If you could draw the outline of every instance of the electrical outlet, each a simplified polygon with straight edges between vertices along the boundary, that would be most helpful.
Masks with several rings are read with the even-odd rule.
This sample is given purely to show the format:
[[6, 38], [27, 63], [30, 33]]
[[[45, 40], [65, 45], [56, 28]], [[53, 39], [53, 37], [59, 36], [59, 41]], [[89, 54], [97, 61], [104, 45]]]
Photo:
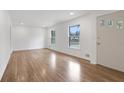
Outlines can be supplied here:
[[88, 54], [84, 55], [89, 58], [91, 56]]

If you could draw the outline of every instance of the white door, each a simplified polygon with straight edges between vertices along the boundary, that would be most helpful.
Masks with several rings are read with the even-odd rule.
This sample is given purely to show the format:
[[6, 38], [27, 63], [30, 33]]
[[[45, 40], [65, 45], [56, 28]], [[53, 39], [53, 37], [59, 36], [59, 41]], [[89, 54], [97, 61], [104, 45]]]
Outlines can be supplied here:
[[119, 70], [124, 72], [124, 25], [123, 27], [124, 23], [124, 11], [119, 11], [117, 12], [116, 12], [106, 15], [101, 16], [97, 18], [97, 63], [111, 68]]

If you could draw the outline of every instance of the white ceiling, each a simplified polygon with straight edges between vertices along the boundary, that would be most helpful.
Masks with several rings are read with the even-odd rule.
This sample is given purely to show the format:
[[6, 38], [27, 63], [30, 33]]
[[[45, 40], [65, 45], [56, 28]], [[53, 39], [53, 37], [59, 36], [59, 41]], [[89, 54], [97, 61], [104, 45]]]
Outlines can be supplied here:
[[[71, 10], [10, 10], [9, 12], [11, 16], [13, 24], [20, 25], [21, 22], [25, 23], [23, 25], [33, 26], [42, 27], [44, 25], [46, 25], [48, 27], [64, 21], [70, 20], [77, 17], [82, 16], [88, 13], [90, 11], [78, 10], [73, 10], [75, 11]], [[74, 12], [74, 15], [70, 15], [70, 12]]]
[[[9, 10], [10, 15], [12, 19], [12, 23], [16, 25], [21, 25], [23, 24], [19, 24], [22, 22], [24, 23], [23, 25], [32, 26], [41, 27], [43, 27], [45, 25], [47, 27], [49, 27], [58, 23], [69, 20], [76, 18], [80, 16], [87, 15], [87, 14], [96, 12], [97, 11], [85, 10]], [[74, 14], [75, 15], [70, 15], [70, 12], [73, 12]]]

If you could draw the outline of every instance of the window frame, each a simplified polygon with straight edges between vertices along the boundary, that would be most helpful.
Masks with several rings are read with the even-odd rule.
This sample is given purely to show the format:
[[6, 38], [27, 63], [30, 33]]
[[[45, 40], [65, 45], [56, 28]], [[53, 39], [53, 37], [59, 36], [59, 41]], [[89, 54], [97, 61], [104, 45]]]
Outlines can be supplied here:
[[[73, 49], [80, 50], [81, 45], [80, 44], [80, 33], [79, 36], [79, 48], [70, 47], [70, 27], [81, 26], [80, 24], [75, 24], [73, 25], [68, 25], [68, 47], [69, 49]], [[81, 32], [81, 31], [80, 30], [80, 32]]]
[[[56, 45], [56, 31], [54, 29], [51, 29], [50, 32], [50, 47], [54, 48], [57, 46]], [[51, 42], [53, 37], [52, 36], [52, 31], [54, 31], [55, 32], [55, 36], [54, 39], [55, 37], [55, 42], [54, 47], [53, 46], [52, 42]]]

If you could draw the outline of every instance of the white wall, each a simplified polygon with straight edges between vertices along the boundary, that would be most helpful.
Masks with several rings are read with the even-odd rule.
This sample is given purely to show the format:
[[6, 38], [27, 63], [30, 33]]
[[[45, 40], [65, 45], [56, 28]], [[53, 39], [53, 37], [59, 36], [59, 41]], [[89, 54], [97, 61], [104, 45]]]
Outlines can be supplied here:
[[[49, 34], [48, 39], [48, 47], [51, 48], [50, 45], [50, 29], [54, 29], [56, 32], [56, 47], [51, 49], [53, 49], [61, 52], [62, 52], [75, 56], [85, 59], [89, 60], [92, 62], [90, 63], [96, 64], [97, 62], [97, 54], [96, 39], [97, 35], [96, 37], [96, 18], [97, 16], [113, 12], [115, 11], [99, 11], [99, 13], [90, 14], [85, 16], [65, 22], [58, 24], [48, 29]], [[68, 47], [68, 26], [70, 25], [74, 25], [76, 24], [80, 24], [80, 47], [81, 45], [80, 49], [72, 49]], [[89, 56], [91, 57], [86, 57], [87, 54], [91, 55]]]
[[11, 21], [9, 16], [8, 11], [0, 11], [0, 79], [1, 79], [7, 65], [8, 61], [10, 57], [11, 52], [10, 43], [10, 29]]
[[46, 38], [46, 33], [45, 29], [33, 27], [23, 26], [13, 26], [12, 29], [12, 39], [13, 43], [12, 41], [13, 46], [13, 50], [23, 50], [34, 49], [45, 48], [46, 46], [46, 40], [45, 42]]
[[[87, 17], [83, 17], [76, 19], [63, 23], [57, 25], [49, 29], [50, 31], [50, 29], [54, 29], [56, 32], [56, 47], [54, 48], [55, 50], [63, 52], [69, 54], [82, 58], [90, 60], [90, 58], [86, 57], [87, 54], [91, 55], [91, 44], [92, 40], [91, 42], [92, 38], [91, 40], [92, 36], [91, 33], [92, 29], [92, 25], [91, 21], [92, 17], [90, 16], [85, 16]], [[74, 25], [76, 24], [80, 24], [80, 49], [73, 49], [68, 47], [68, 26], [70, 25]], [[49, 34], [50, 36], [50, 33]]]

